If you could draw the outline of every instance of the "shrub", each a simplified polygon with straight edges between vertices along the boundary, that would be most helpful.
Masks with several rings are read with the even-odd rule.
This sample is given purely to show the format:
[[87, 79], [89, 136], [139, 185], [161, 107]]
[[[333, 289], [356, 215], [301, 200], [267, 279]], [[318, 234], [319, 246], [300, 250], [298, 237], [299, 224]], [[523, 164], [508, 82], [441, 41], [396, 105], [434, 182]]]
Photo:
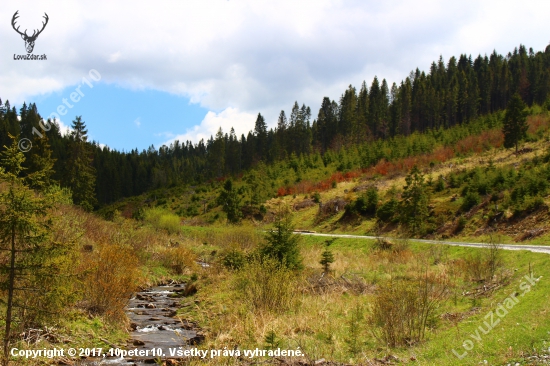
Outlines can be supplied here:
[[461, 185], [461, 181], [454, 173], [450, 173], [449, 176], [449, 186], [452, 188], [457, 188]]
[[139, 275], [138, 264], [138, 259], [130, 247], [115, 245], [101, 245], [98, 250], [91, 253], [87, 253], [82, 263], [82, 269], [85, 274], [82, 282], [84, 297], [87, 300], [85, 305], [91, 312], [107, 316], [110, 320], [115, 321], [125, 319], [124, 309], [128, 300], [135, 289], [136, 285], [136, 281]]
[[374, 215], [376, 212], [379, 197], [378, 194], [378, 189], [375, 187], [371, 187], [369, 188], [368, 188], [365, 194], [366, 202], [366, 204], [364, 208], [364, 213]]
[[458, 232], [462, 231], [465, 227], [467, 223], [467, 221], [465, 217], [464, 216], [460, 216], [457, 223], [456, 230], [454, 231]]
[[187, 207], [186, 211], [185, 211], [187, 216], [195, 216], [199, 215], [199, 208], [197, 206], [193, 206], [191, 205]]
[[158, 227], [162, 229], [166, 230], [170, 233], [178, 233], [180, 230], [180, 219], [177, 215], [168, 213], [163, 215], [159, 218]]
[[144, 218], [144, 221], [150, 224], [155, 228], [158, 229], [166, 230], [170, 233], [177, 233], [181, 230], [180, 222], [180, 218], [176, 215], [165, 209], [157, 207], [145, 210], [143, 214]]
[[502, 250], [497, 238], [492, 235], [491, 234], [485, 250], [476, 250], [474, 253], [467, 256], [461, 261], [462, 271], [466, 280], [473, 282], [484, 282], [493, 280], [504, 267], [504, 263], [502, 257]]
[[378, 291], [373, 301], [372, 313], [368, 320], [369, 325], [376, 337], [389, 347], [404, 346], [409, 346], [422, 340], [425, 336], [425, 330], [430, 320], [434, 319], [435, 311], [439, 303], [443, 301], [447, 285], [445, 279], [426, 273], [417, 276], [412, 280], [401, 278], [392, 278], [387, 284], [378, 287]]
[[439, 175], [434, 187], [434, 191], [436, 192], [440, 192], [444, 190], [445, 188], [445, 182], [442, 175]]
[[468, 190], [468, 192], [463, 199], [462, 203], [461, 208], [464, 212], [468, 211], [473, 207], [479, 204], [480, 202], [480, 198], [479, 194], [475, 191], [471, 190]]
[[350, 211], [362, 215], [373, 215], [376, 213], [378, 202], [378, 191], [376, 187], [369, 187], [364, 195], [360, 196], [357, 200], [350, 205]]
[[321, 196], [319, 192], [315, 192], [312, 194], [312, 198], [315, 203], [319, 203], [321, 199]]
[[164, 266], [173, 270], [176, 274], [180, 275], [184, 273], [185, 269], [194, 268], [196, 265], [196, 255], [188, 249], [182, 246], [174, 248], [168, 248], [161, 253], [161, 261]]
[[544, 206], [544, 200], [540, 197], [536, 197], [526, 196], [523, 202], [519, 203], [519, 202], [514, 205], [513, 212], [515, 216], [520, 215], [523, 213], [527, 213], [532, 212]]
[[[262, 260], [254, 260], [244, 265], [237, 275], [236, 280], [236, 288], [244, 299], [245, 303], [249, 305], [252, 310], [257, 311], [283, 312], [293, 307], [297, 292], [297, 283], [294, 272], [274, 259], [265, 258]], [[242, 297], [237, 300], [242, 302]]]
[[232, 249], [221, 255], [221, 262], [223, 266], [227, 268], [232, 270], [236, 270], [240, 269], [245, 265], [246, 261], [246, 255], [241, 251], [237, 249]]
[[396, 216], [398, 205], [398, 201], [394, 198], [392, 197], [391, 199], [387, 201], [378, 208], [376, 215], [378, 219], [384, 222], [392, 221]]

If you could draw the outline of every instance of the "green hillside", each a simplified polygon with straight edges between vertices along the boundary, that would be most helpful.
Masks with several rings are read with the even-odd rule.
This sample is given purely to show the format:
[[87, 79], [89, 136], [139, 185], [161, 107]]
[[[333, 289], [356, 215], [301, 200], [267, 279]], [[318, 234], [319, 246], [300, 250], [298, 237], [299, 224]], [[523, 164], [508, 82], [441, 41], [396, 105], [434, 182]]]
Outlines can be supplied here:
[[[2, 365], [81, 364], [103, 361], [89, 356], [24, 357], [10, 352], [60, 348], [134, 349], [146, 345], [134, 336], [139, 326], [128, 319], [129, 299], [143, 301], [133, 310], [146, 321], [160, 321], [145, 310], [155, 309], [194, 334], [190, 339], [173, 332], [177, 344], [208, 353], [221, 351], [216, 357], [177, 359], [157, 356], [146, 361], [162, 365], [235, 364], [332, 365], [416, 364], [421, 365], [546, 365], [550, 356], [549, 254], [506, 248], [502, 244], [547, 246], [550, 236], [550, 78], [550, 48], [535, 54], [522, 47], [508, 56], [466, 57], [433, 64], [428, 74], [418, 71], [394, 88], [375, 79], [368, 91], [365, 84], [358, 93], [350, 86], [338, 104], [325, 97], [316, 119], [310, 123], [311, 109], [296, 103], [288, 122], [283, 112], [277, 129], [268, 130], [260, 113], [254, 131], [240, 139], [220, 133], [209, 141], [126, 153], [103, 149], [88, 140], [85, 123], [77, 116], [70, 134], [62, 137], [54, 127], [49, 137], [33, 140], [33, 149], [24, 155], [17, 141], [41, 117], [33, 104], [18, 113], [6, 102], [0, 113], [2, 151], [0, 157], [0, 323], [3, 333]], [[158, 308], [145, 289], [168, 284], [176, 287]], [[445, 245], [444, 241], [485, 243], [483, 248]], [[299, 235], [299, 233], [369, 235], [377, 238]], [[432, 239], [436, 244], [421, 243], [418, 239]], [[168, 322], [156, 329], [168, 332]]]

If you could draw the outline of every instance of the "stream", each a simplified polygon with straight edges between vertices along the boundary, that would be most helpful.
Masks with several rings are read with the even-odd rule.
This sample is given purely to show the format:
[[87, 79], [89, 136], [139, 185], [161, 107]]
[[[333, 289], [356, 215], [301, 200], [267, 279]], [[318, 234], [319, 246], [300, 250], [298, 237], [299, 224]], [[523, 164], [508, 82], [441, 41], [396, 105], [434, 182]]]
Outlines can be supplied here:
[[[143, 355], [148, 350], [148, 356], [126, 356], [122, 358], [120, 354], [101, 358], [95, 358], [91, 357], [75, 363], [75, 365], [85, 365], [89, 366], [98, 365], [140, 365], [153, 364], [160, 353], [164, 354], [163, 360], [168, 359], [177, 359], [170, 356], [170, 349], [176, 349], [180, 347], [186, 347], [200, 343], [205, 338], [202, 334], [197, 332], [198, 328], [196, 324], [175, 318], [178, 307], [194, 305], [190, 302], [180, 305], [180, 301], [183, 296], [185, 284], [172, 284], [170, 285], [156, 286], [137, 293], [128, 303], [126, 310], [132, 329], [126, 346], [119, 347], [119, 349], [128, 351], [133, 350], [143, 351]], [[109, 350], [103, 350], [104, 353]]]

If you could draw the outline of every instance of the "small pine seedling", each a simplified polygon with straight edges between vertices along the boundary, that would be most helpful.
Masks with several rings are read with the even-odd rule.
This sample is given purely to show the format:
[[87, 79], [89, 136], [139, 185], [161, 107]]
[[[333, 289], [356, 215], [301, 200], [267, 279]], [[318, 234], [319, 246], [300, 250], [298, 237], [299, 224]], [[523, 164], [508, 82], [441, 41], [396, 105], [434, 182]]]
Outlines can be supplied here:
[[333, 253], [329, 250], [329, 246], [337, 239], [334, 238], [329, 240], [325, 241], [325, 250], [321, 255], [321, 259], [319, 263], [324, 266], [323, 267], [324, 274], [328, 274], [330, 271], [330, 264], [334, 262], [334, 258]]
[[279, 344], [279, 340], [278, 340], [275, 332], [273, 331], [275, 330], [272, 330], [268, 332], [265, 337], [264, 340], [266, 343], [267, 348], [272, 350], [278, 348]]

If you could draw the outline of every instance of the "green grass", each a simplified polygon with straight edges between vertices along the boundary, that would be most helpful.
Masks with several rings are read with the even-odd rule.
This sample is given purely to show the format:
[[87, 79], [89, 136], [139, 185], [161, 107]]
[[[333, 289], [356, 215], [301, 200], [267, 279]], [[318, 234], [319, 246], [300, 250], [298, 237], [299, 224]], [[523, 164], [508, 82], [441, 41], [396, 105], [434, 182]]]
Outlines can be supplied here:
[[[540, 352], [545, 342], [550, 341], [550, 323], [548, 297], [550, 286], [549, 275], [550, 255], [525, 252], [506, 252], [504, 256], [507, 262], [515, 272], [511, 283], [497, 292], [488, 299], [483, 299], [479, 313], [459, 323], [457, 328], [450, 326], [432, 335], [427, 343], [415, 349], [420, 364], [431, 365], [476, 365], [485, 360], [490, 364], [502, 364], [515, 357], [519, 357], [534, 350]], [[518, 284], [525, 279], [522, 277], [528, 273], [529, 262], [534, 270], [535, 276], [541, 277], [539, 282], [523, 297], [518, 297], [519, 301], [487, 335], [481, 333], [481, 342], [473, 340], [471, 336], [480, 325], [484, 327], [485, 316], [491, 311], [495, 311], [498, 304], [515, 291], [522, 292]], [[461, 346], [466, 339], [473, 341], [473, 348], [461, 359], [454, 355], [453, 348], [461, 356], [466, 350]], [[460, 258], [468, 250], [464, 248], [453, 248], [454, 256]]]
[[[182, 309], [181, 315], [187, 318], [198, 320], [209, 336], [208, 343], [203, 347], [219, 347], [237, 344], [242, 348], [251, 347], [260, 347], [266, 330], [274, 329], [284, 346], [292, 348], [298, 342], [313, 360], [321, 358], [343, 362], [361, 363], [368, 359], [383, 357], [387, 354], [397, 355], [404, 363], [409, 363], [412, 356], [416, 358], [415, 365], [476, 365], [487, 360], [488, 364], [504, 364], [509, 360], [519, 358], [535, 349], [540, 350], [550, 339], [550, 323], [548, 297], [550, 290], [550, 255], [520, 251], [501, 251], [505, 267], [511, 271], [511, 281], [488, 297], [474, 302], [461, 294], [462, 289], [473, 289], [477, 284], [461, 283], [455, 304], [452, 295], [437, 310], [438, 319], [434, 328], [429, 331], [425, 341], [408, 348], [388, 349], [373, 337], [365, 321], [360, 321], [358, 334], [359, 354], [348, 353], [349, 323], [352, 309], [359, 305], [364, 310], [363, 315], [368, 317], [373, 294], [355, 294], [348, 292], [324, 295], [304, 294], [300, 296], [300, 306], [294, 310], [280, 314], [252, 314], [244, 304], [236, 300], [240, 296], [233, 285], [232, 272], [205, 273], [199, 281], [201, 288], [196, 297], [201, 300], [198, 305]], [[339, 238], [330, 247], [337, 260], [334, 264], [335, 276], [352, 273], [361, 277], [368, 283], [381, 284], [387, 278], [390, 266], [394, 275], [409, 271], [417, 256], [428, 255], [434, 269], [441, 265], [435, 262], [436, 256], [444, 263], [462, 259], [487, 250], [471, 248], [410, 242], [409, 247], [412, 256], [395, 257], [397, 261], [392, 266], [387, 262], [388, 256], [375, 251], [372, 240]], [[494, 329], [487, 334], [482, 334], [480, 343], [469, 337], [485, 321], [484, 316], [515, 291], [522, 292], [518, 285], [530, 267], [540, 281], [516, 304]], [[324, 247], [325, 237], [302, 236], [300, 246], [305, 259], [307, 274], [314, 270], [320, 271], [319, 256]], [[456, 324], [438, 317], [444, 313], [468, 313], [474, 305], [481, 308]], [[474, 346], [462, 359], [457, 359], [452, 350], [462, 354], [464, 350], [461, 345], [466, 339], [472, 339]], [[190, 232], [204, 232], [199, 228], [192, 228]], [[215, 228], [215, 232], [223, 232], [225, 228]]]

